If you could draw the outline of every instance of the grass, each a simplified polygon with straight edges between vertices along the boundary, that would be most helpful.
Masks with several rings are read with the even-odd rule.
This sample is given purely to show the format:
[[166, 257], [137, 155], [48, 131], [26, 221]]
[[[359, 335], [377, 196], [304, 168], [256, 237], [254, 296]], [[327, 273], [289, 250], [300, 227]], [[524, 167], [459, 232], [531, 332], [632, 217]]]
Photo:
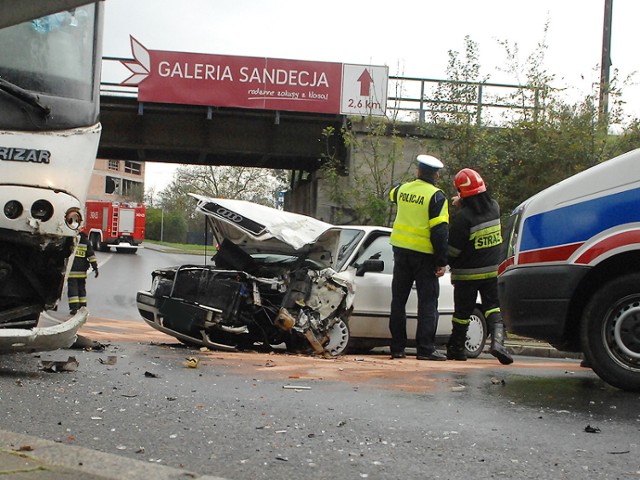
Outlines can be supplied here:
[[206, 247], [202, 245], [186, 244], [166, 242], [145, 239], [143, 244], [151, 244], [159, 246], [166, 248], [174, 253], [201, 254], [213, 255], [214, 251], [214, 247], [210, 246]]

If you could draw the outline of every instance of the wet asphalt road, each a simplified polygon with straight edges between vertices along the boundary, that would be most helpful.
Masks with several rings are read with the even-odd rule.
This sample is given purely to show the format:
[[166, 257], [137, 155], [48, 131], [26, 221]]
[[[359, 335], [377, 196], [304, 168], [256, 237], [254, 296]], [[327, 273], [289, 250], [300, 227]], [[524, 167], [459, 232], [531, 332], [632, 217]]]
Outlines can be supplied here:
[[[466, 362], [463, 370], [450, 361], [432, 368], [429, 362], [418, 362], [410, 388], [391, 387], [383, 382], [335, 381], [314, 370], [304, 378], [263, 368], [270, 362], [280, 363], [278, 355], [222, 357], [210, 352], [196, 370], [184, 367], [184, 356], [201, 352], [186, 349], [167, 337], [167, 343], [113, 342], [102, 352], [68, 351], [0, 356], [0, 402], [3, 412], [0, 428], [125, 456], [233, 479], [286, 478], [336, 479], [495, 478], [631, 479], [640, 477], [640, 395], [622, 392], [604, 384], [589, 369], [580, 369], [578, 360], [557, 360], [520, 357], [508, 368], [486, 359]], [[128, 291], [149, 287], [151, 268], [185, 262], [183, 258], [170, 258], [160, 252], [142, 251], [135, 255], [101, 255], [101, 276], [88, 286], [92, 316], [138, 322]], [[80, 363], [76, 372], [46, 373], [39, 366], [42, 360], [62, 360], [74, 354]], [[284, 387], [293, 385], [306, 387], [298, 390]], [[100, 297], [96, 298], [96, 285], [100, 284]]]

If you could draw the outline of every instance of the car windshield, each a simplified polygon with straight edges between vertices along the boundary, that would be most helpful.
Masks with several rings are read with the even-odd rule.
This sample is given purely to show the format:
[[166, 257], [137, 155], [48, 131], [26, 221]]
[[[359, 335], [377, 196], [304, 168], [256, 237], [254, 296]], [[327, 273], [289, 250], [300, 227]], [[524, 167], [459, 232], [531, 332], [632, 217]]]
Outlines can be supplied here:
[[523, 208], [521, 207], [516, 209], [509, 218], [503, 230], [503, 239], [507, 239], [502, 244], [501, 258], [503, 259], [514, 256], [518, 238], [517, 233]]
[[364, 235], [363, 231], [359, 229], [352, 229], [346, 228], [341, 231], [340, 235], [338, 255], [337, 266], [338, 271], [342, 270], [345, 263], [351, 255], [353, 251], [357, 246], [360, 240]]

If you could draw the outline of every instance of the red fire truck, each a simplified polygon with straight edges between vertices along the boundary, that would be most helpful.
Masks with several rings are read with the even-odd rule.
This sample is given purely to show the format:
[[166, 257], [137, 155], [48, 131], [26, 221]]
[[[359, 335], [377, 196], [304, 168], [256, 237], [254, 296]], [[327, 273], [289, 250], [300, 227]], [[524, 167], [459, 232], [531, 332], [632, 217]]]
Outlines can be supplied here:
[[100, 251], [106, 251], [111, 247], [116, 248], [116, 252], [135, 253], [144, 239], [144, 234], [146, 214], [146, 208], [144, 204], [130, 202], [86, 201], [85, 230], [94, 249]]

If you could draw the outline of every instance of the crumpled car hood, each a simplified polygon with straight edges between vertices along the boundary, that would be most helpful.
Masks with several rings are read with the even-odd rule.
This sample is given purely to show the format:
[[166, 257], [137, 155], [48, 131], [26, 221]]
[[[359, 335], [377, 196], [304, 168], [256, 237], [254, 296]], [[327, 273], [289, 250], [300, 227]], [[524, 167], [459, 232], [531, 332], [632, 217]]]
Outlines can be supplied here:
[[208, 217], [219, 245], [226, 239], [241, 247], [246, 253], [272, 253], [292, 255], [306, 254], [309, 258], [333, 268], [336, 260], [341, 231], [332, 225], [310, 217], [257, 204], [248, 201], [206, 197], [194, 194], [189, 194], [198, 200], [196, 210]]

